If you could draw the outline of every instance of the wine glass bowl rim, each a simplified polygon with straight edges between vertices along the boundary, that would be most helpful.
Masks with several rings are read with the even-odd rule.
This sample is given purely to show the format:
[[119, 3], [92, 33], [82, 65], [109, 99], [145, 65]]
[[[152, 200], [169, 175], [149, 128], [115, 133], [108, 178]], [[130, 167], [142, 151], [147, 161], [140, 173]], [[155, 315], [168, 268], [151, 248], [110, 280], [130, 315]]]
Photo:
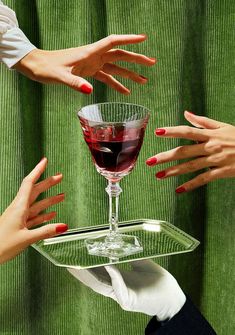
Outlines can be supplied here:
[[[77, 114], [78, 118], [89, 121], [94, 122], [97, 124], [120, 124], [125, 124], [130, 122], [134, 122], [143, 120], [144, 121], [149, 119], [150, 115], [150, 110], [146, 107], [142, 105], [130, 103], [120, 102], [105, 102], [103, 103], [99, 103], [86, 105], [80, 108], [77, 112]], [[113, 105], [130, 106], [137, 107], [142, 110], [145, 111], [145, 115], [135, 120], [119, 121], [105, 121], [90, 119], [83, 115], [83, 110], [86, 108], [97, 106], [104, 106], [106, 105]]]

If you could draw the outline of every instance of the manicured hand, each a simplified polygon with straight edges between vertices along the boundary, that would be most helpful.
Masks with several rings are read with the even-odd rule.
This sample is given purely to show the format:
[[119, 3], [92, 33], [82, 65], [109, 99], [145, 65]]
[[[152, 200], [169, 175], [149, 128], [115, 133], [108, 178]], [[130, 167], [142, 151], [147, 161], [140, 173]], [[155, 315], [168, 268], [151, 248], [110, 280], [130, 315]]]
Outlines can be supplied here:
[[146, 164], [150, 166], [157, 166], [163, 163], [186, 159], [191, 159], [186, 162], [172, 166], [164, 170], [160, 170], [156, 174], [157, 179], [164, 179], [169, 177], [176, 176], [205, 169], [208, 170], [201, 173], [196, 177], [176, 188], [176, 192], [181, 193], [189, 191], [206, 184], [216, 179], [228, 178], [235, 177], [235, 127], [229, 124], [217, 121], [204, 117], [196, 115], [190, 112], [185, 112], [185, 117], [194, 127], [187, 126], [165, 127], [160, 129], [156, 129], [156, 135], [165, 138], [180, 138], [195, 141], [195, 144], [177, 147], [171, 150], [159, 153], [147, 160]]
[[75, 48], [53, 51], [46, 51], [37, 49], [32, 51], [17, 63], [14, 68], [34, 80], [44, 83], [61, 83], [83, 93], [88, 94], [92, 92], [92, 85], [83, 77], [93, 77], [99, 81], [104, 83], [123, 94], [130, 94], [130, 90], [112, 76], [118, 76], [130, 79], [140, 84], [145, 84], [148, 79], [126, 68], [118, 66], [115, 62], [122, 61], [150, 66], [156, 64], [156, 59], [143, 55], [120, 49], [116, 49], [116, 46], [140, 43], [146, 40], [146, 35], [111, 35], [92, 44]]
[[56, 216], [56, 212], [43, 213], [47, 208], [64, 200], [64, 194], [60, 194], [37, 201], [36, 200], [40, 194], [61, 182], [62, 178], [62, 174], [55, 175], [37, 183], [38, 180], [47, 167], [47, 159], [43, 158], [32, 171], [29, 175], [25, 177], [15, 198], [9, 206], [0, 217], [0, 264], [5, 262], [13, 258], [31, 244], [39, 240], [64, 232], [68, 228], [66, 224], [49, 224], [36, 229], [29, 230], [33, 227], [51, 220]]

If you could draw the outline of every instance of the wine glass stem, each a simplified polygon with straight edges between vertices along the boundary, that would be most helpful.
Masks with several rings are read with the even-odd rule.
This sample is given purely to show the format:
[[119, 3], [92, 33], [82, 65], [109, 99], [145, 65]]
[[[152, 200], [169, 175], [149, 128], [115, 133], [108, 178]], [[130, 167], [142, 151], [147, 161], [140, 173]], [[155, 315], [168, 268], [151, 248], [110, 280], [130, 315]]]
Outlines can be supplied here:
[[115, 182], [108, 180], [108, 185], [105, 189], [109, 196], [109, 221], [110, 231], [108, 237], [109, 238], [113, 238], [117, 236], [118, 230], [118, 218], [119, 196], [122, 191], [121, 187], [119, 186], [119, 182]]

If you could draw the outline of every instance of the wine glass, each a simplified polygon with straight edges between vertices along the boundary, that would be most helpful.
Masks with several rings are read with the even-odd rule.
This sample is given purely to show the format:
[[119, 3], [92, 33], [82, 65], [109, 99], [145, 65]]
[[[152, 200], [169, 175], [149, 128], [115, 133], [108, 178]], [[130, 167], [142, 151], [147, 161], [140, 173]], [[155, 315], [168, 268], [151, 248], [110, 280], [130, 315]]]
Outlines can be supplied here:
[[130, 235], [120, 234], [118, 230], [118, 214], [119, 196], [122, 191], [119, 182], [123, 177], [129, 174], [134, 167], [137, 158], [142, 145], [145, 131], [150, 114], [148, 109], [142, 106], [133, 104], [112, 102], [110, 103], [101, 103], [83, 107], [78, 113], [78, 116], [82, 127], [84, 138], [92, 155], [93, 161], [98, 172], [108, 180], [108, 185], [105, 189], [109, 196], [109, 232], [106, 236], [102, 235], [95, 238], [90, 238], [85, 241], [89, 254], [107, 257], [111, 259], [115, 259], [143, 251], [143, 249], [137, 237]]

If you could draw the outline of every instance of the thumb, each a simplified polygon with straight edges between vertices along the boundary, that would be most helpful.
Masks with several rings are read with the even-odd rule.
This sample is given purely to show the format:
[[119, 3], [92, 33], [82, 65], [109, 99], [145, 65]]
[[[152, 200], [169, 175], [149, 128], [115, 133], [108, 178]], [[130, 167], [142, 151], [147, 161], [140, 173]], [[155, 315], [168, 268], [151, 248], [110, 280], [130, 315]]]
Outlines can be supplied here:
[[75, 75], [71, 73], [68, 73], [64, 79], [65, 84], [71, 88], [75, 90], [85, 94], [89, 94], [92, 93], [93, 89], [92, 85], [87, 81], [83, 78]]
[[120, 304], [123, 309], [125, 309], [128, 307], [129, 303], [129, 294], [128, 289], [120, 272], [115, 266], [109, 266], [105, 266], [105, 268], [106, 270], [110, 276], [112, 284], [113, 289], [118, 303]]
[[60, 223], [62, 224], [51, 224], [45, 225], [39, 228], [35, 229], [29, 230], [30, 235], [30, 243], [34, 243], [40, 240], [52, 237], [59, 234], [64, 232], [67, 231], [68, 227], [68, 225], [66, 224]]
[[199, 128], [213, 129], [217, 129], [222, 127], [226, 125], [226, 124], [209, 118], [201, 116], [199, 116], [187, 111], [185, 111], [184, 114], [185, 117], [187, 121], [188, 121], [193, 125]]

